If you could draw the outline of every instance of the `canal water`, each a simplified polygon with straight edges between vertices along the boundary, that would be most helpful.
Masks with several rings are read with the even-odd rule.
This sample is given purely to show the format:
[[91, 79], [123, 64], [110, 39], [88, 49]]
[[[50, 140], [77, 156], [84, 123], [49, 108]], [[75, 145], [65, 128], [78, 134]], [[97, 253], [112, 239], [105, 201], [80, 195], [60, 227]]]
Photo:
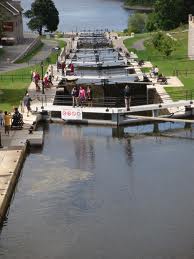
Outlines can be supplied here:
[[[12, 259], [16, 258], [25, 259], [50, 259], [61, 258], [76, 259], [93, 259], [164, 258], [194, 258], [194, 190], [193, 186], [194, 180], [194, 144], [192, 140], [184, 138], [188, 136], [193, 137], [192, 131], [180, 131], [180, 138], [168, 138], [141, 135], [145, 131], [151, 131], [152, 125], [125, 129], [125, 136], [121, 130], [100, 127], [68, 126], [57, 124], [51, 124], [45, 128], [45, 143], [42, 150], [34, 150], [26, 159], [9, 212], [8, 218], [5, 222], [0, 235], [0, 259]], [[132, 137], [127, 134], [135, 132], [139, 133]]]
[[[120, 31], [127, 28], [128, 18], [131, 13], [132, 12], [123, 8], [123, 1], [121, 0], [61, 0], [53, 0], [59, 12], [60, 18], [60, 23], [58, 29], [60, 31], [65, 32], [88, 29], [103, 29], [108, 28], [109, 30], [113, 30]], [[25, 10], [29, 9], [33, 0], [21, 0], [22, 6]], [[24, 18], [24, 30], [27, 31], [29, 30], [26, 24], [28, 22]]]

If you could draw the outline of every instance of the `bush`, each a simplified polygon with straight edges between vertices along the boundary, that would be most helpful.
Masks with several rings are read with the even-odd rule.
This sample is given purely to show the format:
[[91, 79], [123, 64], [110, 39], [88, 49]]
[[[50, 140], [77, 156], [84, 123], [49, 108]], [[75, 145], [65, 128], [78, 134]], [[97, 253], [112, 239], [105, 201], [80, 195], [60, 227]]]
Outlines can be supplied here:
[[162, 32], [158, 32], [153, 35], [152, 40], [151, 40], [154, 47], [156, 49], [167, 57], [171, 55], [172, 53], [176, 48], [177, 43], [174, 39]]
[[128, 28], [129, 32], [140, 33], [142, 33], [146, 31], [147, 15], [145, 14], [140, 13], [136, 13], [132, 15], [129, 18], [128, 24]]
[[146, 25], [146, 30], [149, 32], [155, 31], [159, 28], [158, 27], [157, 21], [155, 13], [150, 13], [147, 18]]

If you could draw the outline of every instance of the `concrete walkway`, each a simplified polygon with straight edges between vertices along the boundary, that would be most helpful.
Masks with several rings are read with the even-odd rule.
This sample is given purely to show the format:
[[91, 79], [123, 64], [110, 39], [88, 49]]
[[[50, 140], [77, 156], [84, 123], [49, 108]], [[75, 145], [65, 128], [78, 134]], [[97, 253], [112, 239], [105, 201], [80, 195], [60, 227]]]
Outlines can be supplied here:
[[145, 39], [141, 39], [139, 40], [132, 45], [132, 49], [133, 48], [139, 51], [145, 50], [145, 46], [144, 45]]

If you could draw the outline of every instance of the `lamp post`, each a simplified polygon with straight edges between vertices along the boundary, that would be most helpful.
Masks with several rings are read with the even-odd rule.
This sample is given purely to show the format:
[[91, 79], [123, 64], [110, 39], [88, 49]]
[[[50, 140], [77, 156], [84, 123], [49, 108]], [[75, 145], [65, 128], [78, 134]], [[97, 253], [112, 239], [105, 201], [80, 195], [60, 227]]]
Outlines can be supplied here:
[[41, 74], [42, 88], [42, 104], [41, 109], [44, 109], [43, 102], [43, 94], [45, 94], [44, 89], [44, 84], [43, 80], [44, 74], [43, 76], [44, 70], [43, 72], [44, 66], [43, 62], [41, 62]]
[[44, 71], [44, 65], [42, 61], [41, 64], [41, 73], [42, 87], [42, 94], [45, 94], [44, 89], [44, 82], [43, 81], [44, 73], [43, 69]]

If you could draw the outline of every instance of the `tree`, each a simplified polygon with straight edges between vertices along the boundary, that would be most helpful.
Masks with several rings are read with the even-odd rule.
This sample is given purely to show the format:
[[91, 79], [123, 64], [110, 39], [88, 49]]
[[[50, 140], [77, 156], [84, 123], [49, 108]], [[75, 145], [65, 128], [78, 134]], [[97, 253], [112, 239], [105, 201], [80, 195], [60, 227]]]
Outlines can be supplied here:
[[169, 30], [178, 27], [182, 21], [185, 8], [184, 7], [184, 0], [157, 0], [154, 6], [155, 15], [155, 19], [157, 23], [157, 27], [160, 29], [165, 30]]
[[186, 22], [187, 24], [188, 20], [188, 14], [193, 14], [194, 16], [194, 1], [192, 0], [184, 0], [184, 8], [185, 6], [184, 11], [184, 18], [183, 22]]
[[158, 29], [157, 19], [155, 13], [153, 12], [154, 13], [150, 13], [147, 18], [146, 25], [146, 29], [148, 32], [155, 31]]
[[59, 15], [58, 11], [55, 6], [53, 1], [51, 0], [35, 0], [32, 4], [30, 10], [26, 11], [24, 15], [31, 20], [28, 23], [28, 27], [33, 31], [38, 31], [39, 35], [42, 35], [42, 31], [44, 27], [45, 29], [51, 32], [52, 32], [56, 31], [59, 23]]
[[156, 49], [160, 52], [164, 54], [167, 57], [171, 55], [172, 53], [176, 48], [177, 43], [176, 40], [171, 37], [169, 36], [171, 35], [167, 35], [163, 32], [158, 32], [153, 35], [152, 40], [151, 40], [154, 47]]
[[134, 14], [129, 17], [128, 28], [128, 29], [130, 32], [139, 33], [145, 32], [146, 28], [146, 25], [147, 15], [142, 13], [136, 13]]

